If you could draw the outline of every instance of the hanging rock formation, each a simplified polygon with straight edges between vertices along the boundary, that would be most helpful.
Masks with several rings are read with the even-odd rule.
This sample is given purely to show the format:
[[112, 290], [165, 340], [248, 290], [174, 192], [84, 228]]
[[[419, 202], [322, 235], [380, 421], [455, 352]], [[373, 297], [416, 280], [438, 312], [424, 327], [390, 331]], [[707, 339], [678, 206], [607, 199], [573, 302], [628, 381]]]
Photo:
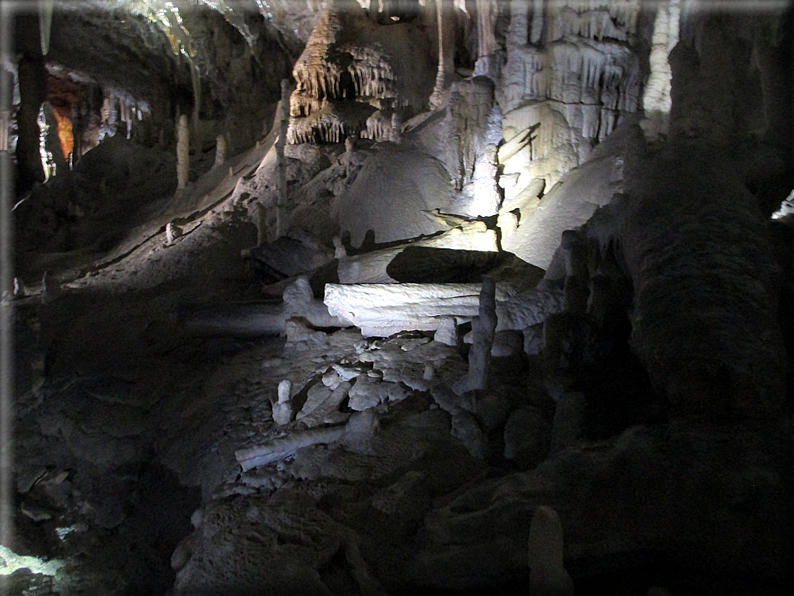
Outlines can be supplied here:
[[[357, 137], [362, 132], [375, 140], [390, 140], [392, 113], [404, 113], [409, 116], [425, 107], [429, 93], [431, 67], [426, 66], [431, 57], [425, 35], [414, 24], [400, 22], [388, 25], [375, 24], [356, 3], [343, 0], [333, 0], [319, 18], [316, 26], [293, 70], [297, 86], [290, 99], [290, 122], [288, 141], [293, 144], [309, 142], [339, 143], [349, 136]], [[368, 122], [378, 112], [385, 125], [379, 126], [377, 118]]]
[[511, 26], [507, 41], [507, 60], [503, 75], [502, 94], [499, 99], [505, 113], [504, 126], [506, 143], [523, 138], [520, 150], [500, 154], [500, 163], [505, 164], [505, 174], [518, 173], [523, 181], [514, 192], [518, 192], [534, 178], [544, 178], [550, 187], [564, 174], [586, 160], [595, 144], [605, 139], [622, 119], [640, 108], [643, 77], [636, 27], [640, 4], [639, 0], [618, 0], [594, 4], [573, 1], [511, 3]]

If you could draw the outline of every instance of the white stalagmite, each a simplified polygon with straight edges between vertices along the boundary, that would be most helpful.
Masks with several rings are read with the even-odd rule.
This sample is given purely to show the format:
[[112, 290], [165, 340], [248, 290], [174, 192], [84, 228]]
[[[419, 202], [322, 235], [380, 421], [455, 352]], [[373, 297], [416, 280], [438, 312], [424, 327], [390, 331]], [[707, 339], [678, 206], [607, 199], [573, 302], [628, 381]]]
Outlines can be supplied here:
[[481, 391], [486, 388], [490, 363], [490, 357], [497, 325], [496, 300], [496, 285], [492, 278], [486, 278], [483, 282], [479, 297], [478, 316], [472, 320], [473, 342], [468, 358], [469, 368], [468, 373], [455, 385], [454, 390], [459, 396], [469, 391]]
[[287, 380], [282, 380], [279, 384], [277, 389], [278, 401], [272, 405], [272, 417], [275, 424], [282, 426], [286, 425], [293, 419], [293, 415], [291, 399], [291, 381]]
[[165, 230], [166, 236], [166, 243], [169, 245], [173, 244], [173, 242], [183, 234], [183, 230], [173, 222], [169, 222], [166, 226]]
[[177, 186], [178, 190], [184, 189], [187, 185], [189, 178], [189, 123], [187, 115], [183, 114], [178, 118], [177, 133], [177, 145], [176, 149], [177, 155]]
[[219, 166], [223, 164], [226, 160], [227, 156], [227, 142], [225, 134], [218, 134], [216, 140], [216, 150], [214, 164], [215, 166]]

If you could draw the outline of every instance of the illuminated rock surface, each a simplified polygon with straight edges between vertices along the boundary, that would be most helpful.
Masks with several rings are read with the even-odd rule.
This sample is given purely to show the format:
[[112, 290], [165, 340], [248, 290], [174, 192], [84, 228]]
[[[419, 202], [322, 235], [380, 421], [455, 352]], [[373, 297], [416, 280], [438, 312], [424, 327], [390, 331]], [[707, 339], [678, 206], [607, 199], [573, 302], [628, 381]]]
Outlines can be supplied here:
[[[15, 346], [13, 536], [0, 550], [8, 594], [522, 594], [557, 590], [577, 594], [699, 594], [783, 596], [793, 583], [791, 402], [794, 343], [794, 234], [790, 216], [794, 173], [794, 39], [791, 2], [770, 3], [763, 12], [738, 3], [545, 0], [446, 2], [420, 1], [55, 1], [51, 10], [17, 17], [15, 49], [3, 67], [13, 86], [8, 141], [15, 158], [15, 284], [2, 299], [13, 307]], [[291, 114], [286, 134], [277, 108], [284, 79]], [[177, 155], [179, 119], [190, 143]]]

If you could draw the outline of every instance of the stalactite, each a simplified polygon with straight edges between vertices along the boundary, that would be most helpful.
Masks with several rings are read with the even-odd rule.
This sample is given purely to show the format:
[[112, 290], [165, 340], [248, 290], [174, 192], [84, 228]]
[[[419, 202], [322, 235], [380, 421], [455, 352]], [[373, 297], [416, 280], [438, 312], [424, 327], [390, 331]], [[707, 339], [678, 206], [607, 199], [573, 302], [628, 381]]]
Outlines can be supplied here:
[[450, 12], [452, 8], [450, 0], [436, 0], [437, 10], [438, 54], [438, 70], [434, 89], [430, 99], [430, 104], [433, 109], [437, 109], [443, 105], [444, 93], [448, 86], [454, 71], [454, 30]]
[[189, 179], [189, 127], [187, 115], [183, 114], [179, 116], [177, 127], [177, 146], [176, 150], [177, 154], [177, 189], [181, 190], [186, 187]]
[[482, 58], [488, 56], [494, 52], [497, 46], [494, 31], [495, 14], [497, 7], [492, 0], [476, 0], [477, 13], [478, 49], [478, 58]]
[[41, 51], [43, 56], [48, 55], [51, 33], [52, 18], [55, 2], [55, 0], [38, 0], [40, 33]]

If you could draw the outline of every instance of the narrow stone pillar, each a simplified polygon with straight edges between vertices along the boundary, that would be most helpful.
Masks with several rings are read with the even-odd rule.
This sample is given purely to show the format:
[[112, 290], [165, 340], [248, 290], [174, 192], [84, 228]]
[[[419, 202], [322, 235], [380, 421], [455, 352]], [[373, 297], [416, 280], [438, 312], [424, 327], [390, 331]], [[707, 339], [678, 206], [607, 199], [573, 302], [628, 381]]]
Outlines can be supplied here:
[[496, 285], [493, 279], [487, 277], [483, 282], [479, 298], [478, 316], [472, 319], [473, 342], [468, 355], [469, 370], [466, 376], [459, 381], [453, 389], [459, 396], [469, 391], [481, 391], [485, 389], [487, 384], [491, 353], [497, 324], [496, 305]]
[[289, 119], [289, 98], [290, 94], [289, 83], [287, 79], [281, 80], [281, 99], [279, 105], [280, 119], [279, 135], [275, 144], [277, 163], [277, 195], [276, 218], [276, 229], [275, 238], [279, 238], [284, 232], [284, 211], [286, 204], [287, 187], [286, 174], [286, 165], [285, 148]]
[[438, 70], [434, 90], [430, 99], [430, 106], [434, 109], [441, 107], [445, 90], [451, 82], [454, 72], [454, 7], [451, 0], [436, 0], [437, 12], [438, 44]]
[[177, 133], [177, 145], [176, 149], [177, 155], [177, 179], [178, 183], [177, 190], [183, 190], [187, 185], [189, 178], [189, 123], [187, 114], [183, 114], [178, 118]]
[[401, 136], [402, 122], [400, 114], [397, 110], [392, 114], [391, 121], [391, 142], [398, 144], [401, 142]]

